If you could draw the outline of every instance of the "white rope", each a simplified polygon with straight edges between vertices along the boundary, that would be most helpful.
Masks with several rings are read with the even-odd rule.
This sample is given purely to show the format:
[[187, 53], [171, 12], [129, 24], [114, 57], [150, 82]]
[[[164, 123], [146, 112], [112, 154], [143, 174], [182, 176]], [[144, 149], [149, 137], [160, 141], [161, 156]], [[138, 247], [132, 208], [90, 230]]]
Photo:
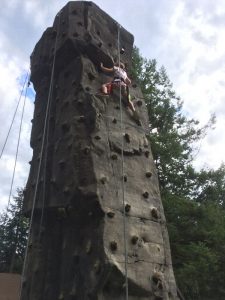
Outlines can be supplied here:
[[27, 81], [28, 75], [28, 71], [24, 81], [23, 85], [18, 101], [13, 117], [11, 122], [10, 127], [7, 134], [4, 144], [1, 151], [0, 158], [0, 160], [2, 156], [6, 145], [7, 143], [10, 132], [15, 119], [16, 114], [21, 100], [25, 85]]
[[[121, 90], [121, 81], [120, 83], [119, 97], [120, 107], [120, 113], [121, 133], [121, 159], [122, 187], [122, 193], [123, 213], [123, 229], [124, 249], [125, 269], [125, 290], [126, 298], [124, 299], [128, 300], [128, 272], [127, 267], [128, 263], [127, 246], [126, 227], [126, 221], [125, 202], [125, 197], [124, 178], [124, 143], [123, 130], [124, 132], [123, 121], [122, 103]], [[120, 67], [120, 29], [121, 27], [118, 23], [118, 57], [119, 69]]]
[[[14, 181], [16, 168], [17, 164], [18, 154], [19, 150], [20, 142], [22, 127], [23, 120], [25, 107], [26, 100], [27, 94], [27, 92], [29, 81], [28, 81], [25, 92], [23, 105], [22, 110], [21, 118], [20, 120], [19, 133], [17, 142], [17, 146], [16, 151], [14, 165], [12, 177], [10, 187], [9, 195], [8, 200], [5, 217], [3, 224], [5, 225], [6, 220], [8, 215], [9, 206], [10, 206], [12, 192]], [[27, 81], [28, 77], [28, 72], [26, 78], [25, 82]], [[21, 94], [20, 98], [21, 100], [22, 92]], [[17, 105], [16, 112], [18, 107]], [[19, 101], [20, 103], [20, 100]], [[11, 130], [11, 127], [10, 128]]]

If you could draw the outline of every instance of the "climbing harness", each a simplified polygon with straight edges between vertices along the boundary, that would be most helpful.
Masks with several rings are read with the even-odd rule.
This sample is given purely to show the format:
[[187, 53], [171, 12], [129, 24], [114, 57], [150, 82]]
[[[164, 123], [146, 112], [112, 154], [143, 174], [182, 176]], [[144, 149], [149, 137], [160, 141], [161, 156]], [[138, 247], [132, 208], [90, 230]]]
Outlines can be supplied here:
[[[58, 34], [59, 30], [57, 30], [56, 38], [55, 41], [54, 54], [51, 73], [49, 90], [47, 102], [46, 112], [44, 122], [44, 127], [41, 146], [40, 154], [40, 158], [38, 168], [35, 187], [31, 212], [30, 222], [29, 226], [27, 244], [25, 254], [21, 279], [20, 297], [18, 298], [21, 300], [23, 284], [24, 280], [25, 271], [27, 260], [29, 243], [30, 243], [31, 234], [31, 230], [34, 216], [34, 212], [37, 198], [37, 193], [39, 180], [41, 171], [41, 167], [43, 158], [44, 150], [44, 145], [48, 128], [49, 113], [51, 105], [52, 96], [53, 84], [54, 75], [55, 67], [57, 42], [58, 40]], [[60, 20], [60, 16], [61, 10], [58, 15], [58, 26], [59, 28]], [[43, 208], [42, 211], [41, 221], [43, 221]]]
[[[121, 84], [119, 86], [119, 94], [120, 114], [121, 134], [121, 169], [122, 177], [121, 175], [122, 181], [122, 194], [123, 214], [123, 229], [124, 249], [125, 269], [125, 294], [126, 298], [124, 299], [128, 300], [128, 267], [127, 269], [128, 264], [127, 245], [126, 223], [126, 219], [125, 202], [125, 196], [124, 177], [124, 143], [123, 130], [124, 132], [123, 123], [122, 100], [121, 85]], [[118, 62], [120, 67], [120, 59], [121, 61], [120, 54], [120, 29], [121, 27], [118, 23]]]

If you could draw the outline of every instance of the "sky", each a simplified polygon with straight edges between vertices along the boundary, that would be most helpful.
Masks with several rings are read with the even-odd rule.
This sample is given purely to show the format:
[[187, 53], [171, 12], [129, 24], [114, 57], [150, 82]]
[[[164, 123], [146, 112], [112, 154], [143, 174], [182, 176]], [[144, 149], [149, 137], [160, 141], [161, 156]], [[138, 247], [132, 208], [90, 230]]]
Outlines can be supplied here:
[[[212, 113], [215, 113], [217, 121], [214, 130], [209, 131], [207, 135], [199, 145], [199, 151], [195, 157], [194, 166], [198, 168], [218, 168], [224, 160], [225, 146], [225, 60], [225, 9], [224, 0], [141, 0], [137, 1], [131, 0], [96, 0], [95, 3], [135, 36], [135, 45], [140, 49], [140, 53], [148, 59], [156, 59], [159, 67], [164, 66], [176, 92], [184, 102], [183, 111], [190, 118], [198, 119], [202, 125], [206, 124]], [[0, 119], [1, 123], [0, 134], [0, 151], [2, 150], [21, 91], [25, 75], [29, 70], [30, 54], [46, 28], [52, 26], [54, 18], [59, 11], [69, 1], [59, 0], [1, 0], [0, 21]], [[25, 186], [27, 180], [32, 154], [30, 143], [31, 122], [34, 106], [33, 102], [35, 94], [31, 86], [28, 91], [28, 96], [26, 100], [18, 158], [12, 194], [16, 194], [16, 188]], [[22, 107], [23, 96], [18, 112], [2, 157], [0, 161], [0, 210], [7, 206], [14, 165]]]

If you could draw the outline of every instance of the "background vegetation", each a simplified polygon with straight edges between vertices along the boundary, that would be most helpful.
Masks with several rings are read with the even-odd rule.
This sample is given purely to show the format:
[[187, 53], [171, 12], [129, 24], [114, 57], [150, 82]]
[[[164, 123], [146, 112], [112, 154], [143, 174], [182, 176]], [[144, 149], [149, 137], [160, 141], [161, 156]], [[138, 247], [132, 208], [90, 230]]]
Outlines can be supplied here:
[[186, 299], [199, 300], [217, 300], [225, 299], [225, 210], [225, 166], [221, 165], [217, 170], [203, 170], [197, 171], [192, 167], [193, 160], [197, 153], [200, 142], [215, 123], [215, 118], [213, 114], [206, 125], [200, 128], [198, 120], [188, 119], [182, 110], [183, 104], [181, 100], [175, 93], [164, 68], [158, 68], [155, 60], [147, 60], [142, 57], [136, 47], [133, 54], [133, 64], [132, 77], [140, 84], [147, 107], [150, 121], [149, 128], [150, 132], [149, 137], [159, 177], [161, 193], [166, 216], [170, 240], [174, 270], [178, 286]]

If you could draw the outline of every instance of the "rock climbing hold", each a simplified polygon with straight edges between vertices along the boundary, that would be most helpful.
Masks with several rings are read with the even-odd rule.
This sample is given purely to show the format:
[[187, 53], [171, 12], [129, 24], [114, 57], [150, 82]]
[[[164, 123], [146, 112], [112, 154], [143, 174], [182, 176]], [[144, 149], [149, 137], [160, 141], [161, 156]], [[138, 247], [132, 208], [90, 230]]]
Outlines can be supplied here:
[[146, 152], [145, 150], [145, 155], [148, 159], [150, 152], [148, 150]]
[[124, 182], [127, 182], [127, 175], [123, 175], [123, 178]]
[[136, 102], [139, 107], [143, 105], [141, 104], [143, 104], [141, 100], [139, 100]]
[[83, 100], [82, 99], [78, 99], [77, 102], [75, 98], [74, 100], [76, 101], [78, 105], [83, 105]]
[[65, 122], [61, 124], [61, 127], [64, 133], [69, 131], [70, 127], [70, 125], [66, 122]]
[[66, 211], [67, 210], [63, 207], [61, 207], [57, 208], [58, 217], [59, 215], [61, 218], [65, 218], [67, 216]]
[[92, 247], [92, 245], [91, 240], [88, 240], [86, 244], [85, 250], [87, 254], [90, 254]]
[[56, 179], [55, 178], [51, 178], [50, 181], [51, 184], [55, 184], [56, 183]]
[[100, 41], [98, 44], [99, 49], [100, 47], [101, 49], [102, 44]]
[[76, 290], [76, 286], [72, 287], [72, 288], [69, 294], [72, 298], [70, 299], [76, 299], [73, 297], [75, 297], [77, 293]]
[[32, 188], [34, 188], [36, 184], [36, 182], [33, 182], [31, 185]]
[[126, 134], [125, 132], [124, 137], [127, 143], [130, 143], [130, 136], [127, 132]]
[[157, 208], [156, 207], [152, 207], [151, 210], [151, 214], [153, 218], [158, 219], [159, 219], [159, 212]]
[[116, 117], [115, 119], [114, 117], [112, 121], [115, 125], [117, 122]]
[[89, 80], [91, 80], [91, 81], [95, 79], [95, 76], [91, 73], [89, 71], [88, 76]]
[[84, 122], [85, 118], [85, 116], [81, 115], [83, 116], [79, 116], [78, 121], [80, 122]]
[[67, 185], [63, 190], [64, 195], [65, 194], [69, 194], [70, 190], [70, 189]]
[[61, 160], [57, 163], [59, 164], [61, 168], [65, 167], [65, 160]]
[[113, 160], [117, 160], [118, 156], [117, 158], [117, 153], [116, 155], [115, 153], [111, 155], [111, 157]]
[[55, 38], [57, 34], [57, 31], [55, 30], [53, 30], [52, 35], [53, 38]]
[[94, 264], [94, 270], [96, 274], [99, 274], [101, 269], [101, 264], [99, 260], [97, 260]]
[[71, 142], [69, 143], [68, 143], [67, 147], [68, 149], [72, 148], [73, 143]]
[[158, 271], [155, 271], [152, 276], [152, 280], [155, 285], [156, 285], [158, 289], [162, 289], [163, 287], [163, 276], [162, 272]]
[[144, 198], [148, 198], [149, 197], [149, 193], [146, 191], [142, 194]]
[[115, 215], [115, 213], [111, 211], [109, 212], [107, 212], [107, 216], [110, 218], [113, 218]]
[[107, 177], [106, 176], [102, 176], [100, 179], [101, 183], [104, 184], [107, 182]]
[[101, 137], [97, 135], [95, 137], [96, 140], [101, 140]]
[[123, 46], [120, 51], [120, 54], [124, 54], [125, 50]]
[[134, 236], [132, 236], [131, 240], [132, 244], [136, 244], [138, 240], [138, 238], [135, 234]]
[[125, 212], [129, 212], [131, 208], [131, 205], [129, 204], [125, 204]]
[[116, 251], [117, 249], [117, 242], [115, 241], [111, 241], [110, 243], [110, 247], [112, 251]]
[[149, 178], [152, 176], [152, 172], [151, 171], [147, 171], [146, 173], [146, 177]]
[[90, 148], [91, 147], [87, 146], [83, 148], [83, 153], [87, 155], [88, 154], [90, 153]]

